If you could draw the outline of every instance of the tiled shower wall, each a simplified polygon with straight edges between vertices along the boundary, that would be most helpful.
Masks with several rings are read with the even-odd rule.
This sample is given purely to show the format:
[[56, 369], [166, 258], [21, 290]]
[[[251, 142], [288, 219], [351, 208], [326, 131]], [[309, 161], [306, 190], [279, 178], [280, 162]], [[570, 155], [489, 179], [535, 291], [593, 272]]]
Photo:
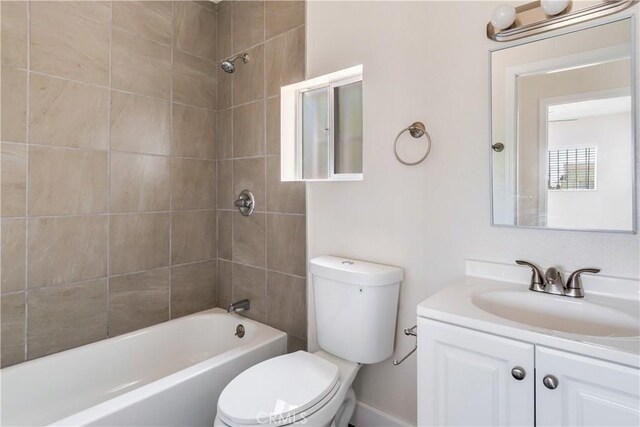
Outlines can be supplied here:
[[[1, 264], [2, 366], [6, 366], [154, 324], [216, 305], [216, 189], [217, 170], [215, 136], [217, 100], [217, 47], [226, 48], [217, 36], [217, 7], [208, 2], [1, 2], [2, 37], [1, 200], [2, 260]], [[240, 231], [236, 232], [237, 277], [248, 276], [234, 294], [239, 297], [244, 289], [254, 291], [254, 270], [244, 266], [257, 253]], [[259, 98], [253, 88], [264, 84], [253, 82], [236, 84], [238, 104]], [[283, 292], [298, 279], [285, 274], [273, 292]], [[268, 225], [264, 213], [247, 220], [264, 233]], [[268, 220], [269, 227], [282, 228], [284, 215]], [[266, 317], [266, 297], [254, 305]], [[262, 264], [265, 268], [266, 246], [264, 237], [261, 244]], [[258, 201], [264, 210], [264, 182]], [[251, 66], [263, 65], [257, 53]], [[295, 270], [283, 270], [303, 276], [297, 262]], [[252, 29], [253, 19], [238, 26]], [[230, 210], [221, 222], [230, 223]], [[232, 226], [221, 231], [226, 239]], [[222, 302], [227, 303], [229, 290], [224, 292]], [[248, 76], [249, 66], [237, 76]], [[290, 240], [291, 230], [282, 235]], [[238, 162], [238, 171], [247, 165]]]
[[[218, 107], [217, 120], [218, 174], [218, 202], [219, 304], [224, 307], [231, 301], [249, 297], [252, 305], [246, 315], [287, 332], [289, 336], [289, 350], [306, 348], [306, 322], [305, 189], [303, 183], [281, 183], [280, 178], [279, 98], [280, 87], [304, 79], [305, 49], [305, 3], [301, 1], [224, 1], [218, 5], [218, 22], [217, 52], [219, 60], [235, 54], [249, 53], [249, 63], [237, 60], [235, 74], [228, 74], [218, 69]], [[232, 205], [242, 189], [251, 190], [256, 198], [256, 211], [249, 217], [242, 216]]]

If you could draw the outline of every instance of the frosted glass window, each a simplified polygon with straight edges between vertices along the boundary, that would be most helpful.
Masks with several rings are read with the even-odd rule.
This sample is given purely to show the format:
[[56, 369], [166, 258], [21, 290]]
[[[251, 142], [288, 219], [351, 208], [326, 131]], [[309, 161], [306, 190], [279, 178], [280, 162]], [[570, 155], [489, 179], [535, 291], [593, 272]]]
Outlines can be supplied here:
[[281, 124], [281, 181], [319, 181], [328, 180], [354, 181], [363, 179], [363, 99], [364, 88], [362, 79], [363, 67], [359, 65], [280, 88]]
[[329, 86], [307, 91], [302, 93], [302, 175], [303, 179], [326, 179], [329, 175], [328, 159], [329, 136], [328, 108]]
[[359, 81], [334, 88], [334, 173], [339, 174], [358, 174], [362, 173], [362, 147], [363, 133], [362, 104], [362, 81]]

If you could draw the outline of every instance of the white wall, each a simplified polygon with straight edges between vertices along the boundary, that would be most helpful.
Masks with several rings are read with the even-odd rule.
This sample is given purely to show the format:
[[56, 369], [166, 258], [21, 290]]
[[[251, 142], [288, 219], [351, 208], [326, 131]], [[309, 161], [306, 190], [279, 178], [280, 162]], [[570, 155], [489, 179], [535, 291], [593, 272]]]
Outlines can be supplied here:
[[[568, 270], [586, 266], [600, 266], [603, 274], [637, 278], [639, 274], [639, 240], [637, 235], [499, 228], [490, 226], [489, 114], [488, 50], [497, 45], [485, 37], [485, 26], [492, 10], [498, 3], [480, 2], [338, 2], [309, 1], [307, 8], [307, 73], [312, 77], [357, 64], [364, 63], [364, 182], [309, 183], [307, 188], [308, 258], [323, 254], [334, 254], [404, 266], [406, 275], [401, 291], [396, 355], [401, 355], [413, 347], [414, 341], [401, 335], [402, 328], [415, 324], [415, 308], [418, 303], [464, 274], [464, 259], [469, 258], [509, 262], [521, 257], [546, 265], [557, 264]], [[374, 366], [365, 366], [358, 376], [356, 392], [360, 400], [412, 423], [416, 422], [416, 358], [412, 357], [397, 368], [389, 360]], [[434, 145], [430, 157], [420, 166], [406, 167], [396, 161], [392, 152], [393, 139], [398, 131], [416, 120], [423, 121], [431, 133]], [[310, 306], [309, 343], [314, 348], [312, 306]]]

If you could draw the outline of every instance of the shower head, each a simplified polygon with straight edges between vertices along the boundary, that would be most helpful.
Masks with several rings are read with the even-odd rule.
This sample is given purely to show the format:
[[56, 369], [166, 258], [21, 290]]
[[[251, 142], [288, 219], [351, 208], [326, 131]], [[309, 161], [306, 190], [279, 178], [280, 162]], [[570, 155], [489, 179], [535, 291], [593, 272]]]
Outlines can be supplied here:
[[235, 69], [235, 63], [237, 59], [242, 59], [243, 63], [248, 63], [249, 59], [249, 57], [247, 53], [243, 54], [234, 56], [226, 60], [223, 60], [221, 64], [221, 68], [226, 72], [232, 74], [230, 73], [234, 73]]

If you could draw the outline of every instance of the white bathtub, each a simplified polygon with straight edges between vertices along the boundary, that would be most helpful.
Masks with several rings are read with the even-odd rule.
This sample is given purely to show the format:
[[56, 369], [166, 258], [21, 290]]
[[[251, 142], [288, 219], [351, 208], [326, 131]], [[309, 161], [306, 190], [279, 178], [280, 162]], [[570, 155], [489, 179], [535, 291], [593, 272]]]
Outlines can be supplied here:
[[[92, 425], [107, 426], [213, 426], [218, 398], [225, 385], [242, 371], [259, 362], [286, 352], [286, 333], [236, 315], [231, 315], [220, 309], [213, 309], [120, 336], [48, 356], [0, 370], [2, 426], [68, 425], [79, 426]], [[238, 324], [243, 324], [247, 331], [242, 339], [234, 335]]]

